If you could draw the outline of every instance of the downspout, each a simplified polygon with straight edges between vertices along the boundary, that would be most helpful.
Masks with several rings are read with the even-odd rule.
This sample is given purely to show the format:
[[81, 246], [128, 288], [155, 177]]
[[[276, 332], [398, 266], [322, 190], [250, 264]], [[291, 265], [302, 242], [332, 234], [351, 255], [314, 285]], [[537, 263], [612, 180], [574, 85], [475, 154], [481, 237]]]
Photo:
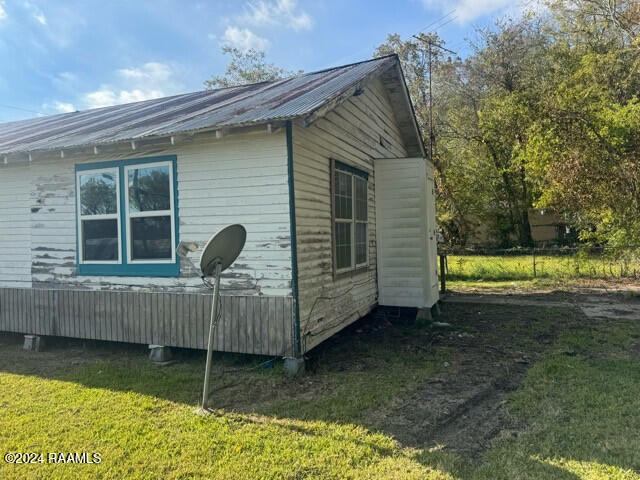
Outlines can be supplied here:
[[292, 125], [291, 121], [286, 121], [287, 158], [289, 199], [290, 231], [291, 245], [291, 267], [292, 277], [291, 281], [293, 301], [293, 334], [294, 354], [295, 358], [302, 358], [300, 327], [300, 320], [298, 294], [298, 273], [297, 250], [296, 219], [293, 158]]

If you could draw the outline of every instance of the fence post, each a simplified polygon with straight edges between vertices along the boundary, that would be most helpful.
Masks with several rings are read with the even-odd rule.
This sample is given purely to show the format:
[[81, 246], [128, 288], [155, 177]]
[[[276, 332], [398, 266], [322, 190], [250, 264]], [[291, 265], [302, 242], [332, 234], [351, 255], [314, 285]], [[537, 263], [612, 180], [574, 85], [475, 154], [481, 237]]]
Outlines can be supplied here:
[[444, 294], [445, 292], [446, 294], [446, 275], [445, 268], [446, 258], [446, 254], [442, 253], [441, 252], [440, 256], [440, 293]]
[[533, 274], [534, 278], [537, 277], [536, 260], [536, 255], [535, 248], [534, 246], [532, 250], [533, 260]]

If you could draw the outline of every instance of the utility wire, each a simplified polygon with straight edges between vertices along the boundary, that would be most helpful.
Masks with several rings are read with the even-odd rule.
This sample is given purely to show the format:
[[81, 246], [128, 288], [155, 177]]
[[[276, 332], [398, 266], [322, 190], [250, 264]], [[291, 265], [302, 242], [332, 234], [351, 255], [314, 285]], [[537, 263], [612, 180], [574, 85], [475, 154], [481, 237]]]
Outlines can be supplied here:
[[40, 115], [42, 115], [42, 112], [31, 110], [19, 107], [9, 105], [5, 104], [0, 104], [0, 107], [12, 109], [26, 112], [33, 113]]
[[[421, 29], [421, 31], [427, 30], [428, 29], [445, 19], [457, 10], [453, 9], [438, 19]], [[457, 14], [452, 18], [457, 18]], [[439, 28], [441, 27], [436, 27]]]

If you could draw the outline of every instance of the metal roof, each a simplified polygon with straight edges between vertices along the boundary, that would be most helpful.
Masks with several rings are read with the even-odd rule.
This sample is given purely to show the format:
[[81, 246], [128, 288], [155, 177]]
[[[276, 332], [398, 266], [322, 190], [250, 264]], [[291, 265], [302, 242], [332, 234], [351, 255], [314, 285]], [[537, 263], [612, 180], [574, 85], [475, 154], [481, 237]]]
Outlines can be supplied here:
[[214, 90], [208, 90], [133, 103], [0, 124], [0, 156], [11, 153], [58, 149], [142, 139], [146, 137], [163, 136], [212, 128], [224, 128], [257, 124], [290, 119], [310, 114], [340, 95], [376, 71], [382, 71], [398, 63], [397, 57], [393, 55], [362, 62], [300, 75], [280, 80]]

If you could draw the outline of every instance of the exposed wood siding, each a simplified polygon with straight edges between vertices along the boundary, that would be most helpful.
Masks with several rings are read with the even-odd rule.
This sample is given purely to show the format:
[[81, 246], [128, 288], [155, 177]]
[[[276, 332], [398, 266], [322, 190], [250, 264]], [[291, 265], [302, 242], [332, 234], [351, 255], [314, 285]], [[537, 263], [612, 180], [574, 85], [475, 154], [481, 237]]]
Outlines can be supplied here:
[[31, 257], [30, 208], [29, 164], [25, 162], [19, 165], [0, 165], [0, 286], [11, 287], [31, 287]]
[[[30, 244], [31, 259], [23, 255], [20, 265], [31, 273], [34, 288], [169, 291], [202, 291], [201, 282], [193, 265], [197, 265], [200, 250], [190, 255], [189, 260], [181, 262], [181, 276], [176, 278], [142, 277], [76, 276], [76, 233], [74, 164], [172, 154], [177, 155], [180, 240], [196, 242], [201, 249], [210, 236], [220, 228], [231, 223], [242, 223], [248, 231], [246, 246], [234, 266], [223, 274], [222, 290], [242, 295], [264, 295], [291, 296], [291, 260], [286, 142], [284, 132], [280, 130], [271, 134], [264, 132], [230, 136], [219, 139], [185, 140], [174, 147], [135, 152], [125, 150], [116, 155], [88, 155], [79, 159], [57, 158], [34, 161], [30, 169], [11, 167], [0, 168], [4, 182], [4, 172], [15, 169], [25, 191], [30, 191], [8, 221], [15, 219], [31, 219]], [[12, 236], [9, 242], [29, 245]], [[25, 282], [30, 278], [23, 272]]]
[[[211, 304], [211, 295], [192, 293], [153, 293], [137, 291], [115, 291], [57, 290], [18, 288], [0, 288], [0, 330], [28, 334], [48, 335], [205, 349], [206, 345]], [[292, 356], [292, 298], [267, 296], [222, 296], [222, 314], [216, 336], [215, 349], [221, 351], [283, 356]]]
[[[370, 311], [377, 301], [376, 270], [375, 180], [373, 159], [404, 157], [408, 156], [385, 89], [380, 81], [375, 80], [367, 84], [362, 95], [351, 98], [306, 129], [301, 123], [294, 123], [293, 138], [297, 246], [299, 278], [299, 303], [302, 349], [306, 351]], [[344, 162], [369, 173], [368, 193], [369, 270], [334, 280], [332, 265], [330, 158]]]

